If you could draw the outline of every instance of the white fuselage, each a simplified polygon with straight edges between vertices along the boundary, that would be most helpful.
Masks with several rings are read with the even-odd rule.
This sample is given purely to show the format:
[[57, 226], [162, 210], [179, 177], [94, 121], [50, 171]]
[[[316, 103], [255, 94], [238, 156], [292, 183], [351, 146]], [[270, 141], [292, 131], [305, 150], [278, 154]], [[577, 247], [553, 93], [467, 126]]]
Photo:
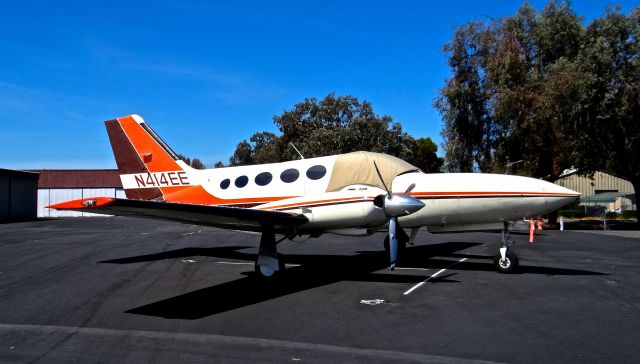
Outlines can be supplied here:
[[[340, 233], [364, 234], [387, 224], [388, 220], [383, 211], [373, 204], [373, 199], [380, 194], [386, 194], [385, 190], [371, 185], [354, 183], [343, 187], [336, 191], [326, 192], [337, 156], [329, 156], [280, 163], [202, 170], [195, 170], [183, 165], [191, 184], [201, 185], [207, 193], [221, 200], [218, 205], [246, 207], [304, 214], [310, 221], [298, 228], [299, 233], [335, 232]], [[417, 171], [398, 175], [390, 186], [392, 193], [403, 193], [412, 184], [416, 184], [409, 194], [426, 204], [422, 209], [408, 216], [401, 217], [399, 221], [402, 227], [411, 228], [427, 226], [430, 231], [443, 231], [494, 228], [503, 222], [541, 215], [554, 210], [574, 200], [579, 194], [563, 187], [541, 180], [520, 176], [472, 173], [449, 173], [427, 174]], [[125, 175], [121, 177], [126, 188], [134, 181]]]

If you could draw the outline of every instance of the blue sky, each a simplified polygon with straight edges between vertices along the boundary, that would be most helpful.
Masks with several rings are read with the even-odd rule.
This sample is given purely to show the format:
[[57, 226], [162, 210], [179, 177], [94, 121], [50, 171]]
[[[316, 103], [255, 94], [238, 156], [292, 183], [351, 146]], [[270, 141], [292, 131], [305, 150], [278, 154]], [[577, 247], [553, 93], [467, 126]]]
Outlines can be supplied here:
[[[133, 113], [140, 114], [173, 149], [188, 156], [199, 157], [210, 167], [217, 159], [226, 162], [240, 140], [247, 139], [256, 131], [277, 131], [271, 118], [308, 97], [321, 98], [332, 91], [339, 95], [350, 94], [373, 103], [376, 113], [389, 115], [415, 137], [430, 137], [440, 144], [441, 117], [431, 105], [449, 72], [441, 47], [451, 37], [453, 28], [469, 21], [513, 15], [522, 2], [489, 0], [485, 1], [224, 1], [161, 1], [3, 1], [0, 5], [0, 168], [29, 169], [50, 168], [114, 168], [115, 164], [102, 121]], [[575, 1], [574, 10], [588, 21], [602, 14], [607, 5], [620, 4], [626, 14], [638, 3], [632, 1]], [[540, 10], [547, 1], [529, 1]]]

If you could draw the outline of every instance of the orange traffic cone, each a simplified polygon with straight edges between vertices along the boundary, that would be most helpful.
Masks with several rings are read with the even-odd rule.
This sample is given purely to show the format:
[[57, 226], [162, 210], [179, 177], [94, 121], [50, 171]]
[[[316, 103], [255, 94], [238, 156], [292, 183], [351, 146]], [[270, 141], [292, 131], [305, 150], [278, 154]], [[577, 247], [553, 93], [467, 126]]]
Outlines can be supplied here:
[[532, 217], [529, 221], [529, 243], [533, 243], [535, 234], [535, 230], [536, 224], [534, 219]]

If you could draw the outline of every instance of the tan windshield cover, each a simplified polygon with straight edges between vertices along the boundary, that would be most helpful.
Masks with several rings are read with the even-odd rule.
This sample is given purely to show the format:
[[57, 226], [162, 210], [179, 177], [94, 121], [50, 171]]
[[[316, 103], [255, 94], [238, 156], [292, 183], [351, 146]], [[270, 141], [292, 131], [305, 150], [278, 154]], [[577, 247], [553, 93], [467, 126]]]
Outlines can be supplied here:
[[360, 151], [339, 155], [335, 162], [327, 190], [328, 192], [340, 190], [346, 186], [359, 184], [375, 186], [384, 189], [376, 172], [374, 165], [374, 160], [378, 167], [386, 185], [390, 188], [393, 180], [396, 176], [409, 171], [418, 170], [418, 168], [398, 158], [384, 154], [378, 153]]

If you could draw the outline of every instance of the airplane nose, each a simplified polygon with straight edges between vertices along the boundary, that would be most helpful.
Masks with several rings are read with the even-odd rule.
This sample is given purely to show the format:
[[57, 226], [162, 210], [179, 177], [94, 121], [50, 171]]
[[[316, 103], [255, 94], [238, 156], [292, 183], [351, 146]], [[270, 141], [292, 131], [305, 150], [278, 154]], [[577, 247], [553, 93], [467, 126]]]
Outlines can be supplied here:
[[581, 195], [580, 193], [565, 187], [546, 181], [537, 180], [541, 191], [545, 197], [545, 202], [546, 206], [544, 213], [554, 210], [575, 202]]
[[564, 198], [562, 199], [567, 201], [567, 203], [571, 202], [577, 198], [581, 197], [581, 193], [559, 185], [550, 182], [546, 182], [545, 188], [542, 189], [548, 191]]

